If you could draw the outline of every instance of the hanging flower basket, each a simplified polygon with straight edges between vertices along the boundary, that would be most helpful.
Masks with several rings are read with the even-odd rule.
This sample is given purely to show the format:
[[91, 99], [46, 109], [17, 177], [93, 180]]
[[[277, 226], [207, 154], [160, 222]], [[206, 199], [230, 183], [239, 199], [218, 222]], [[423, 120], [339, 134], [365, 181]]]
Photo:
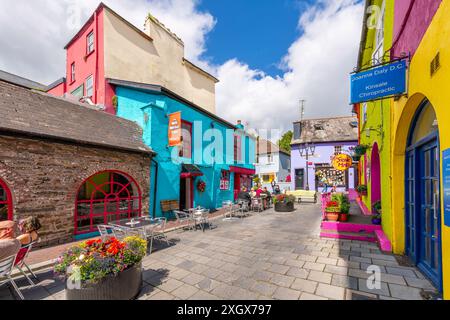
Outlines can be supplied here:
[[197, 190], [202, 193], [205, 192], [206, 188], [206, 183], [204, 181], [200, 180], [197, 184]]

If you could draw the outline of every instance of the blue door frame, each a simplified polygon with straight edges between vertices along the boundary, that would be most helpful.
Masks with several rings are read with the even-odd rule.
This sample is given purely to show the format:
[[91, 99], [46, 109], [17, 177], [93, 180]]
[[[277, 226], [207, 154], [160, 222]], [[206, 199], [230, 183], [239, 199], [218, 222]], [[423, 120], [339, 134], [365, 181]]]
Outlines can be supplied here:
[[[426, 137], [414, 144], [409, 146], [406, 151], [405, 180], [405, 201], [406, 253], [410, 258], [418, 267], [433, 283], [442, 293], [442, 256], [441, 233], [440, 178], [440, 157], [439, 136], [437, 131]], [[410, 131], [413, 132], [416, 121], [414, 121]]]

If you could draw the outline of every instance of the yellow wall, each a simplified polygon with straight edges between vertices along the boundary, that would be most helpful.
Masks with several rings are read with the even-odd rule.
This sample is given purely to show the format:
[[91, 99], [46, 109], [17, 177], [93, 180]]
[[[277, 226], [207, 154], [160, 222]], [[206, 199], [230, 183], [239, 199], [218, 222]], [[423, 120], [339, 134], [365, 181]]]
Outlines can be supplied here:
[[184, 61], [184, 44], [165, 28], [152, 19], [147, 19], [146, 26], [146, 32], [154, 41], [149, 41], [109, 11], [105, 9], [104, 27], [105, 59], [105, 76], [109, 78], [160, 85], [176, 93], [186, 99], [215, 114], [215, 79], [200, 71], [189, 63]]
[[[409, 70], [409, 96], [394, 102], [393, 115], [393, 158], [392, 162], [393, 174], [393, 221], [394, 225], [393, 236], [393, 248], [395, 253], [402, 254], [405, 250], [405, 190], [404, 186], [405, 150], [408, 133], [415, 112], [425, 97], [430, 101], [434, 108], [438, 119], [441, 151], [450, 148], [450, 40], [450, 5], [449, 1], [443, 1], [427, 31], [418, 49], [412, 59]], [[443, 267], [444, 299], [450, 299], [450, 228], [442, 225], [442, 245], [443, 249], [442, 258]], [[439, 51], [440, 53], [441, 67], [434, 76], [430, 76], [430, 63]], [[444, 221], [443, 211], [442, 184], [441, 186], [441, 205], [442, 221]]]

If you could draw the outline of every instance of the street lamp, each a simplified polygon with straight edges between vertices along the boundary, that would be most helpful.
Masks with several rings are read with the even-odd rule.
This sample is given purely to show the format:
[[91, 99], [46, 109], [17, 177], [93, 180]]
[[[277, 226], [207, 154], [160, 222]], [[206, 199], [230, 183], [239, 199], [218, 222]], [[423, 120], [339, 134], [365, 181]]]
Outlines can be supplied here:
[[315, 151], [315, 145], [313, 144], [306, 143], [302, 145], [300, 145], [299, 150], [300, 156], [306, 158], [306, 190], [309, 190], [309, 156], [310, 156], [314, 155]]

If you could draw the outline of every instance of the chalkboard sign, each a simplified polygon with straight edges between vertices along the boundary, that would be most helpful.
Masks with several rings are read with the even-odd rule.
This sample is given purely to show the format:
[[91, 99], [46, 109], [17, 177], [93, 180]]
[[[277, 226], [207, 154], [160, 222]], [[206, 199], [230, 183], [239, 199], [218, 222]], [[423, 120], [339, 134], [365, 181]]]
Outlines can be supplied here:
[[444, 224], [449, 227], [450, 227], [450, 149], [447, 149], [443, 151], [443, 187], [444, 209]]

